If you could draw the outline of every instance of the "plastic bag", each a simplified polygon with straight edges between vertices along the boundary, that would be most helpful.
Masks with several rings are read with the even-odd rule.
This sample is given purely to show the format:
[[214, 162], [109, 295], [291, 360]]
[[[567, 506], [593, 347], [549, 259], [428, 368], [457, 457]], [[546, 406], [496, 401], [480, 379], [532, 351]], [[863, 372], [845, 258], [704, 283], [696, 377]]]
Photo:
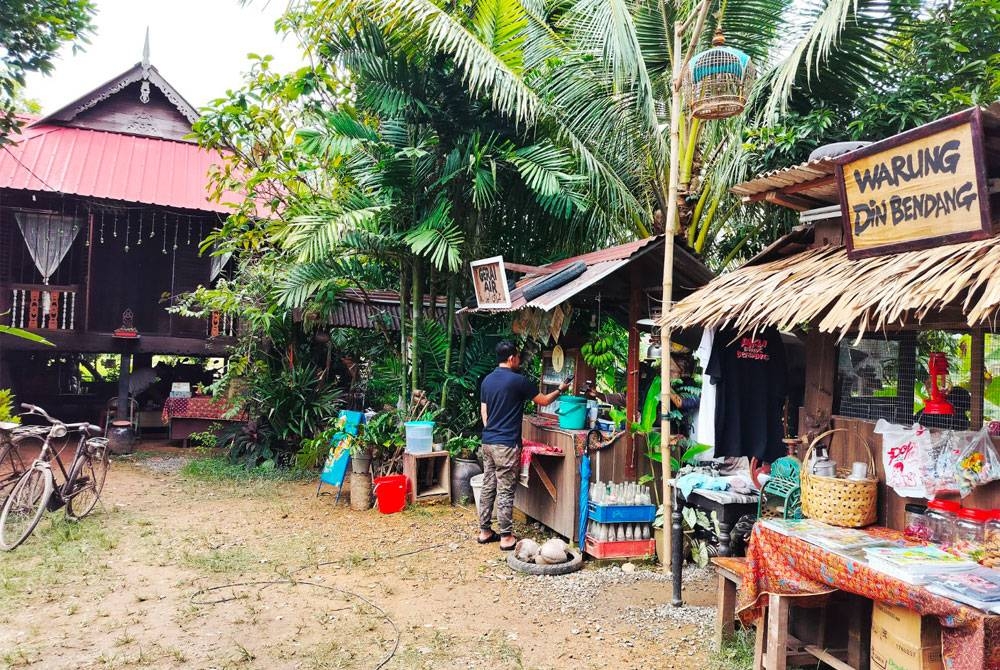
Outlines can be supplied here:
[[881, 418], [875, 425], [874, 432], [882, 436], [882, 458], [887, 485], [893, 488], [898, 495], [905, 497], [928, 497], [922, 478], [922, 467], [924, 455], [930, 448], [930, 435], [928, 430], [916, 423], [911, 427], [895, 424]]
[[956, 469], [963, 446], [976, 434], [972, 432], [961, 432], [946, 430], [933, 435], [928, 432], [929, 440], [929, 445], [923, 456], [921, 466], [921, 477], [929, 498], [958, 493], [959, 489], [956, 474]]
[[959, 456], [955, 463], [955, 476], [958, 486], [960, 495], [964, 498], [975, 488], [984, 484], [1000, 479], [1000, 460], [993, 446], [988, 429], [986, 427], [975, 433], [965, 433], [969, 438], [960, 449]]

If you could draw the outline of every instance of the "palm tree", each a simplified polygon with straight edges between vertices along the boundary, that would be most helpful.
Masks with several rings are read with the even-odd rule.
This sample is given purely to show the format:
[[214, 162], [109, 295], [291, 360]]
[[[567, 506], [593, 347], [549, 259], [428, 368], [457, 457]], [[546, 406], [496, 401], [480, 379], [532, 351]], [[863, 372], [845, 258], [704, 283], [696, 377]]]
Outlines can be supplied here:
[[[671, 98], [670, 71], [673, 25], [688, 20], [701, 2], [649, 0], [489, 0], [448, 3], [444, 8], [432, 0], [354, 0], [338, 3], [340, 12], [360, 13], [451, 60], [469, 91], [492, 104], [499, 113], [544, 133], [573, 153], [579, 172], [585, 176], [595, 201], [608, 206], [590, 214], [611, 217], [610, 228], [641, 236], [651, 233], [656, 211], [666, 211], [669, 144], [664, 132]], [[883, 64], [884, 45], [915, 0], [812, 0], [792, 4], [791, 0], [720, 0], [711, 5], [728, 38], [764, 66], [752, 122], [770, 119], [804, 91], [822, 88], [832, 94], [850, 95], [870, 84]], [[720, 123], [682, 123], [681, 171], [680, 218], [691, 246], [703, 253], [723, 222], [742, 212], [726, 193], [745, 165], [739, 141], [747, 118]], [[471, 27], [487, 12], [492, 20], [492, 35], [506, 35], [499, 47]], [[708, 46], [708, 34], [695, 41]]]

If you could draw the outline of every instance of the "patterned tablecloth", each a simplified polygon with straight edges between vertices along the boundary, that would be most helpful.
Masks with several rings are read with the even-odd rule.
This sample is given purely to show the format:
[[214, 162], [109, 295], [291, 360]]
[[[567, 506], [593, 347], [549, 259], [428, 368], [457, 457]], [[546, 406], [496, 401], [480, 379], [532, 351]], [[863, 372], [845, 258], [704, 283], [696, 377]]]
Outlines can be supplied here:
[[[904, 607], [922, 614], [938, 616], [943, 626], [943, 656], [947, 670], [1000, 670], [1000, 618], [936, 595], [919, 586], [913, 586], [872, 569], [864, 563], [834, 554], [798, 538], [786, 536], [758, 523], [754, 528], [747, 552], [748, 563], [738, 598], [739, 614], [744, 623], [749, 623], [760, 616], [760, 611], [767, 601], [768, 593], [797, 596], [813, 596], [837, 589], [861, 595], [870, 599]], [[900, 532], [883, 528], [870, 528], [869, 533], [895, 540], [903, 538]]]
[[188, 418], [215, 420], [246, 421], [245, 411], [231, 417], [226, 416], [233, 408], [224, 400], [205, 396], [187, 398], [171, 397], [166, 399], [162, 413], [162, 419], [165, 424], [172, 418]]

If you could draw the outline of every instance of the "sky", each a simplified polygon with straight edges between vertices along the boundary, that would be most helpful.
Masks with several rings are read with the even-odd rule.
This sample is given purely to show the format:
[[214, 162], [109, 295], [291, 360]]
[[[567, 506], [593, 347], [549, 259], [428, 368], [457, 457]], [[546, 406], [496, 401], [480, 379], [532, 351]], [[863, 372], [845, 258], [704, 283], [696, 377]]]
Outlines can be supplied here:
[[69, 46], [64, 47], [54, 62], [54, 71], [47, 76], [32, 72], [28, 77], [25, 96], [41, 103], [43, 113], [52, 112], [129, 69], [141, 59], [146, 27], [150, 29], [150, 62], [160, 73], [196, 109], [241, 83], [241, 73], [249, 69], [248, 53], [270, 54], [275, 57], [274, 68], [282, 71], [294, 69], [302, 64], [301, 56], [291, 40], [283, 42], [273, 29], [274, 22], [286, 6], [285, 0], [256, 0], [244, 7], [236, 0], [95, 0], [98, 12], [94, 20], [95, 30], [84, 50], [74, 54]]

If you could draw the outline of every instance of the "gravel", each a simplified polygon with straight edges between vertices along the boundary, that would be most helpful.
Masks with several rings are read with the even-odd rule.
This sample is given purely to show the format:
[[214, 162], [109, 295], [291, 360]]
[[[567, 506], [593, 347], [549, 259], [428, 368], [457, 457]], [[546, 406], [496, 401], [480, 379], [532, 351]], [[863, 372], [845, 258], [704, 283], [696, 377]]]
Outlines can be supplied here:
[[[627, 605], [623, 608], [611, 609], [607, 596], [608, 588], [617, 585], [648, 584], [649, 591], [661, 596], [672, 588], [672, 576], [644, 566], [637, 566], [633, 573], [616, 566], [591, 569], [559, 577], [524, 577], [520, 587], [521, 594], [532, 603], [545, 603], [546, 609], [558, 608], [559, 614], [580, 615], [578, 625], [571, 630], [571, 634], [605, 638], [623, 647], [631, 647], [634, 641], [603, 629], [613, 622], [622, 625], [613, 627], [627, 629], [663, 643], [664, 656], [673, 658], [693, 655], [697, 648], [708, 646], [714, 621], [715, 607], [689, 606], [675, 607], [670, 604]], [[704, 589], [713, 574], [711, 570], [691, 566], [684, 569], [682, 580], [685, 589]]]
[[142, 458], [137, 458], [126, 456], [120, 458], [129, 462], [137, 468], [144, 469], [159, 474], [177, 474], [181, 469], [190, 459], [190, 457], [184, 456], [162, 455], [154, 455], [148, 456], [144, 454]]

